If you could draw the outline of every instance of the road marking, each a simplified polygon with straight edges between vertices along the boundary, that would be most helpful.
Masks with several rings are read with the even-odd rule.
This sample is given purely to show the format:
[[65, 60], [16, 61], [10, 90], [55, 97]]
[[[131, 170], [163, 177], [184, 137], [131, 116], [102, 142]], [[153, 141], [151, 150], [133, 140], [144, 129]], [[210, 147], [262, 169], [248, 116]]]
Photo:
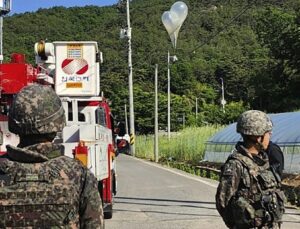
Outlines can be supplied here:
[[211, 187], [216, 188], [218, 187], [218, 184], [213, 184], [207, 181], [203, 180], [199, 177], [200, 178], [192, 177], [192, 175], [184, 174], [182, 172], [178, 172], [173, 169], [164, 167], [160, 165], [156, 164], [152, 162], [149, 162], [135, 157], [131, 157], [134, 158], [134, 159], [149, 165], [165, 170], [177, 175], [187, 178], [191, 180], [193, 180], [207, 185]]

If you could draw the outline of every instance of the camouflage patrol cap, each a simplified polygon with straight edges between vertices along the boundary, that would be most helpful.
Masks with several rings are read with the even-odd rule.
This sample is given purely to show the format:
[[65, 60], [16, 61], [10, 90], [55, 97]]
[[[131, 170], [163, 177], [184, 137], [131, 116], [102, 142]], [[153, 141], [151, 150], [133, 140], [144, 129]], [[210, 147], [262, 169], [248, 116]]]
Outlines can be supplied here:
[[9, 112], [9, 130], [14, 133], [20, 135], [45, 134], [55, 133], [61, 131], [65, 125], [65, 117], [64, 112], [60, 98], [59, 98], [51, 87], [34, 84], [29, 86], [24, 87], [16, 96], [13, 101], [12, 105]]
[[270, 118], [264, 112], [256, 110], [250, 110], [241, 114], [237, 122], [236, 130], [238, 133], [246, 135], [261, 136], [268, 132], [272, 130], [272, 122]]

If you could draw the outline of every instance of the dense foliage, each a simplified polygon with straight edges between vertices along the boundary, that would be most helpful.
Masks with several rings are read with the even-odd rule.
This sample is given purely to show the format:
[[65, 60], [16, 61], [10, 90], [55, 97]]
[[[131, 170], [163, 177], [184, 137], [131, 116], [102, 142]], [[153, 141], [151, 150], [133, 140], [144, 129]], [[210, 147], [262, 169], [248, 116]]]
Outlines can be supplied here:
[[[173, 134], [169, 140], [167, 134], [161, 134], [158, 139], [159, 153], [159, 161], [163, 162], [163, 161], [186, 162], [198, 165], [200, 161], [204, 159], [205, 150], [206, 146], [206, 142], [218, 131], [224, 126], [210, 125], [199, 127], [188, 127]], [[141, 135], [137, 137], [136, 146], [136, 155], [137, 157], [149, 159], [155, 161], [154, 150], [154, 137], [151, 135]]]
[[[179, 34], [178, 46], [177, 50], [173, 50], [167, 33], [161, 21], [161, 16], [176, 0], [132, 0], [131, 5], [132, 41], [133, 51], [134, 105], [137, 131], [141, 133], [153, 132], [154, 118], [154, 65], [159, 64], [159, 123], [161, 129], [166, 129], [167, 109], [167, 51], [177, 55], [179, 61], [171, 65], [171, 105], [172, 131], [186, 125], [202, 125], [206, 123], [219, 123], [224, 124], [235, 121], [237, 116], [245, 109], [251, 108], [274, 112], [292, 111], [300, 108], [300, 28], [300, 0], [189, 0], [185, 0], [189, 8], [189, 14]], [[112, 102], [113, 110], [118, 119], [124, 119], [124, 104], [127, 103], [128, 94], [127, 41], [119, 39], [119, 29], [126, 26], [126, 14], [124, 6], [116, 5], [109, 7], [98, 7], [94, 6], [66, 8], [56, 7], [49, 9], [39, 9], [36, 13], [15, 14], [4, 19], [4, 52], [7, 61], [11, 52], [21, 52], [26, 54], [29, 61], [34, 63], [33, 44], [42, 38], [49, 41], [68, 40], [94, 40], [98, 42], [105, 59], [101, 69], [101, 89]], [[221, 92], [220, 78], [224, 79], [226, 104], [224, 113], [220, 104]], [[196, 97], [198, 101], [198, 114], [196, 118]]]

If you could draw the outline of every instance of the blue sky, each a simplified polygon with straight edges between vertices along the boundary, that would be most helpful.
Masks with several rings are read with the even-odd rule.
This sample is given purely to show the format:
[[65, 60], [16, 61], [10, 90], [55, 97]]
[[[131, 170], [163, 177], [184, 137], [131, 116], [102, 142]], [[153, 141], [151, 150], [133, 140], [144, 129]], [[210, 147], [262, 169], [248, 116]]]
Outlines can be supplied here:
[[12, 8], [11, 13], [17, 13], [32, 12], [37, 10], [40, 8], [49, 8], [55, 6], [63, 6], [68, 7], [77, 6], [94, 5], [101, 6], [117, 4], [118, 0], [12, 0]]

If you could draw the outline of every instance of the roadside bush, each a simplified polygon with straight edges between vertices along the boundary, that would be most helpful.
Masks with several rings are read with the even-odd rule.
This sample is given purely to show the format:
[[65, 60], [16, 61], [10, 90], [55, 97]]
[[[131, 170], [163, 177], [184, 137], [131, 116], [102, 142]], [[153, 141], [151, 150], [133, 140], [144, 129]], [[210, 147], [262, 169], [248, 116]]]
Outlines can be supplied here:
[[[208, 139], [219, 130], [221, 129], [221, 126], [211, 125], [199, 127], [190, 127], [186, 128], [181, 131], [172, 134], [170, 140], [168, 140], [167, 132], [160, 133], [159, 138], [159, 160], [168, 160], [180, 162], [184, 162], [186, 161], [193, 162], [197, 162], [203, 159], [205, 148], [205, 144]], [[136, 156], [139, 157], [154, 160], [154, 135], [141, 135], [137, 136], [136, 143]]]

